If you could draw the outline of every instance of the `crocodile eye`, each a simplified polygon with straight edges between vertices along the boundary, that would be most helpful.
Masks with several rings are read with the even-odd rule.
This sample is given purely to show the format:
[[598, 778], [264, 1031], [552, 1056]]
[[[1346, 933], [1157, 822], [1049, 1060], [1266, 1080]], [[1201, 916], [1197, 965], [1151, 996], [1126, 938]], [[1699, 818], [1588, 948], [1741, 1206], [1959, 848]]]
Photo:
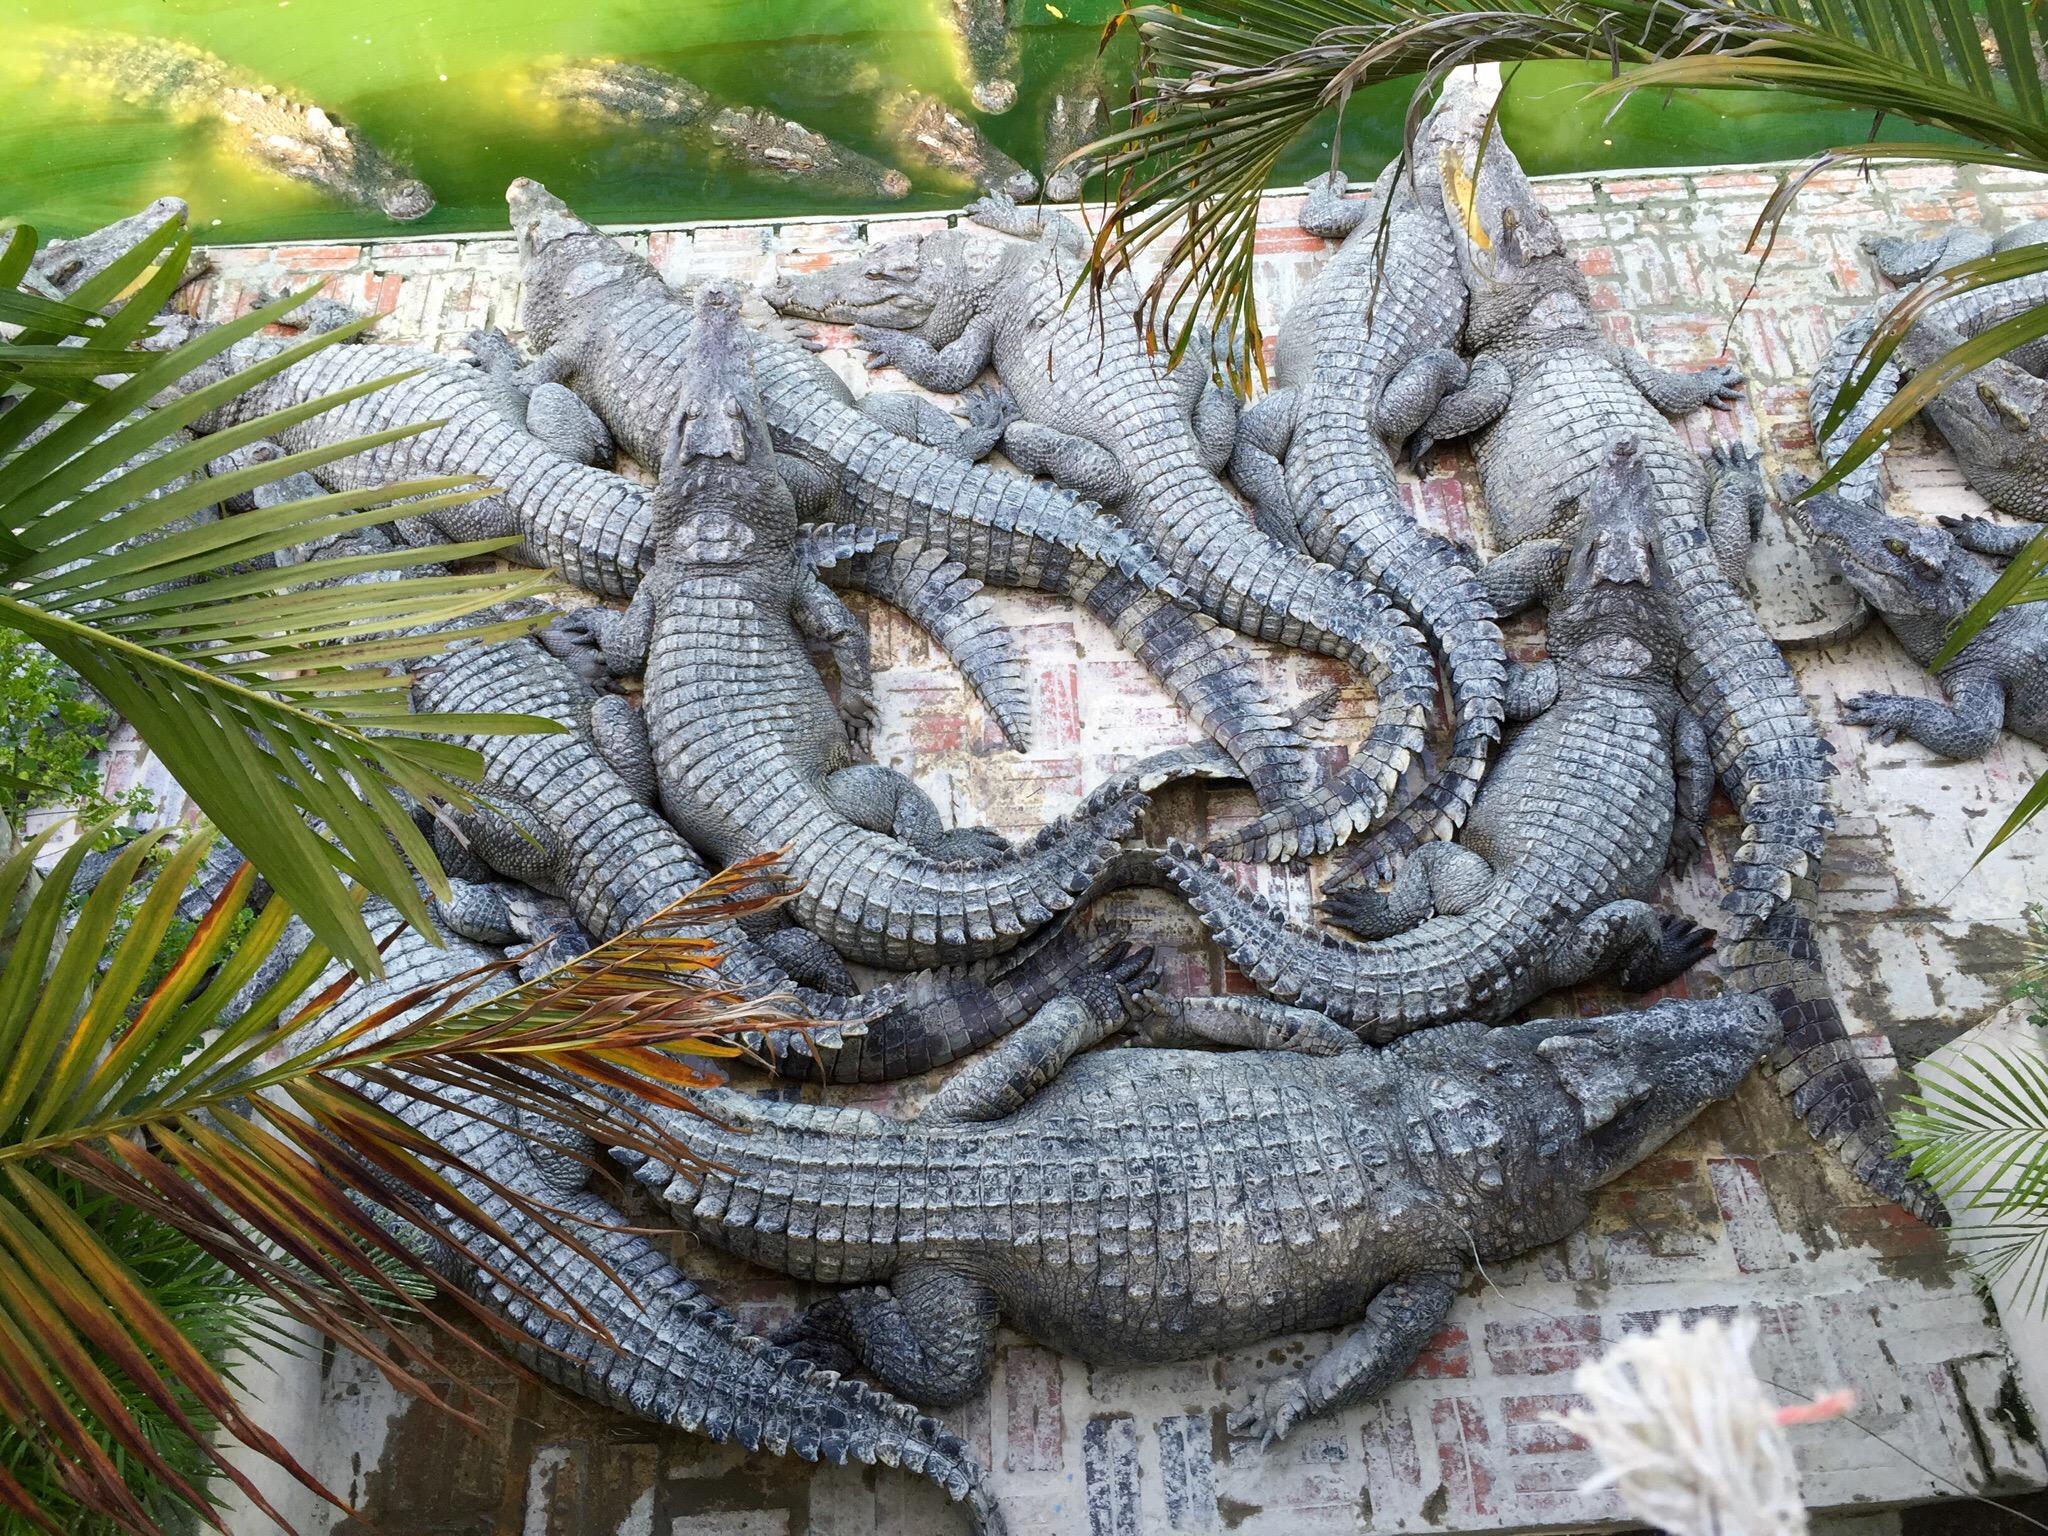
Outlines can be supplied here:
[[1908, 547], [1904, 541], [1896, 537], [1889, 537], [1884, 540], [1884, 547], [1893, 556], [1902, 558], [1908, 554]]

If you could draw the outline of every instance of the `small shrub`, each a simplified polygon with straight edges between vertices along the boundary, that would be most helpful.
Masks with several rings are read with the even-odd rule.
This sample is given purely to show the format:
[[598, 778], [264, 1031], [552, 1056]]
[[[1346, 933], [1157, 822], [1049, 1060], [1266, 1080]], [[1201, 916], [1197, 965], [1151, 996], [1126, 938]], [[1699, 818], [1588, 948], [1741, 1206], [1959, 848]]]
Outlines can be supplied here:
[[110, 839], [117, 839], [130, 825], [154, 810], [153, 796], [137, 787], [114, 799], [104, 794], [97, 761], [116, 718], [71, 670], [38, 645], [10, 631], [0, 630], [0, 814], [18, 826], [25, 812], [61, 805], [75, 808], [81, 824], [106, 825]]

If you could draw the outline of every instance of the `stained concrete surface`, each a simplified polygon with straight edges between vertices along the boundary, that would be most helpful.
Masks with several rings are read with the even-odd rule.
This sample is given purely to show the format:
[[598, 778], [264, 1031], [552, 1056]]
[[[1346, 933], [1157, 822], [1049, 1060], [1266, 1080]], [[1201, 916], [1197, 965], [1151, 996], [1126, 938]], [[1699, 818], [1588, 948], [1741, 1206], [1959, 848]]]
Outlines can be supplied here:
[[[1762, 1322], [1759, 1370], [1791, 1391], [1855, 1388], [1855, 1419], [1796, 1431], [1805, 1490], [1830, 1536], [2003, 1530], [1982, 1505], [1870, 1514], [1967, 1489], [2035, 1489], [2048, 1473], [1996, 1316], [1940, 1238], [1854, 1184], [1810, 1142], [1761, 1077], [1609, 1190], [1580, 1236], [1472, 1278], [1448, 1328], [1382, 1401], [1305, 1426], [1268, 1454], [1228, 1437], [1223, 1418], [1266, 1378], [1329, 1345], [1315, 1335], [1158, 1370], [1095, 1370], [1007, 1334], [990, 1392], [951, 1417], [982, 1457], [1016, 1532], [1120, 1536], [1612, 1528], [1623, 1512], [1610, 1492], [1578, 1493], [1593, 1461], [1550, 1417], [1573, 1404], [1572, 1368], [1664, 1315], [1748, 1308]], [[358, 1363], [328, 1351], [287, 1372], [265, 1398], [313, 1469], [360, 1504], [357, 1521], [309, 1518], [301, 1528], [425, 1536], [506, 1531], [664, 1536], [845, 1536], [958, 1529], [939, 1494], [899, 1472], [813, 1468], [706, 1445], [505, 1377], [482, 1440], [396, 1395]], [[2000, 227], [2048, 214], [2048, 185], [2032, 177], [1899, 165], [1866, 179], [1835, 173], [1809, 187], [1762, 274], [1740, 248], [1775, 178], [1768, 169], [1546, 180], [1542, 190], [1580, 256], [1612, 334], [1665, 366], [1707, 361], [1729, 344], [1752, 381], [1742, 404], [1683, 424], [1697, 444], [1738, 439], [1763, 448], [1769, 469], [1812, 466], [1803, 387], [1831, 331], [1879, 290], [1858, 237], [1962, 216]], [[1973, 871], [1978, 850], [2048, 757], [2009, 736], [1980, 764], [1939, 764], [1916, 746], [1874, 747], [1839, 720], [1839, 699], [1867, 687], [1924, 693], [1930, 685], [1880, 631], [1794, 660], [1841, 765], [1820, 933], [1845, 1015], [1880, 1078], [1998, 1010], [2047, 831], [2037, 828]], [[1102, 627], [1051, 598], [1003, 592], [996, 599], [1030, 657], [1036, 688], [1031, 753], [1010, 753], [941, 655], [896, 614], [869, 605], [880, 711], [876, 755], [915, 777], [953, 819], [1028, 834], [1125, 761], [1195, 733]], [[376, 336], [453, 350], [475, 325], [517, 325], [512, 242], [498, 237], [222, 250], [196, 307], [225, 316], [286, 285], [322, 280], [331, 296], [385, 314]], [[676, 282], [726, 276], [750, 283], [944, 220], [910, 218], [663, 229], [627, 233]], [[1183, 908], [1148, 892], [1103, 903], [1096, 921], [1126, 923], [1161, 949], [1173, 989], [1242, 988]], [[1753, 569], [1764, 609], [1786, 634], [1825, 626], [1841, 596], [1775, 523]], [[1256, 282], [1268, 324], [1286, 310], [1326, 248], [1292, 226], [1295, 197], [1272, 194], [1262, 214]], [[1923, 515], [1978, 508], [1949, 460], [1914, 427], [1897, 452], [1895, 501]], [[762, 1329], [787, 1316], [804, 1291], [677, 1240], [680, 1256]], [[1404, 490], [1428, 525], [1485, 541], [1470, 465], [1449, 454], [1429, 479]], [[1246, 817], [1243, 797], [1177, 791], [1162, 799], [1153, 830], [1196, 840]], [[1710, 922], [1735, 830], [1723, 803], [1706, 863], [1672, 886], [1671, 903]], [[1341, 676], [1317, 658], [1260, 651], [1275, 689], [1295, 699]], [[1309, 914], [1318, 870], [1247, 869], [1248, 878], [1299, 917]], [[164, 791], [167, 817], [186, 813], [176, 789], [130, 739], [112, 776]], [[910, 1108], [934, 1085], [916, 1083], [847, 1095], [888, 1111]], [[1326, 735], [1357, 740], [1370, 700], [1348, 689]], [[827, 360], [863, 388], [864, 370], [837, 333]], [[1617, 1000], [1592, 988], [1547, 1006], [1589, 1012]], [[1515, 626], [1516, 653], [1540, 654], [1539, 630]], [[1687, 985], [1714, 987], [1711, 961]]]

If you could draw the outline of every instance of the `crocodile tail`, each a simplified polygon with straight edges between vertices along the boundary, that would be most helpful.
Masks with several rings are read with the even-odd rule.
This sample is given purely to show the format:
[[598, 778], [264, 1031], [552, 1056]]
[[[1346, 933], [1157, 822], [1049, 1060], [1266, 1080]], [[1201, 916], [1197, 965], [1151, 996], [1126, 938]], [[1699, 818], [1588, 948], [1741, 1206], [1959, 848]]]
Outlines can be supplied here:
[[1932, 1225], [1947, 1226], [1950, 1217], [1939, 1197], [1923, 1182], [1908, 1175], [1907, 1160], [1896, 1151], [1882, 1100], [1849, 1036], [1826, 979], [1811, 928], [1816, 892], [1812, 877], [1800, 876], [1758, 929], [1720, 950], [1732, 985], [1767, 998], [1783, 1027], [1783, 1041], [1771, 1065], [1781, 1090], [1814, 1138], [1835, 1152], [1860, 1181]]
[[1121, 645], [1145, 665], [1202, 731], [1230, 757], [1262, 806], [1283, 807], [1315, 792], [1321, 777], [1315, 749], [1270, 695], [1253, 668], [1250, 657], [1227, 630], [1205, 616], [1180, 607], [1160, 593], [1148, 591], [1120, 572], [1106, 572], [1092, 582], [1084, 598], [1085, 607], [1107, 623]]
[[1029, 748], [1031, 688], [1028, 669], [1012, 635], [982, 594], [982, 583], [967, 576], [964, 567], [944, 550], [917, 540], [904, 540], [864, 551], [854, 551], [825, 571], [826, 579], [837, 588], [865, 591], [894, 605], [927, 632], [954, 661], [1011, 746], [1021, 752]]
[[1381, 819], [1407, 766], [1426, 743], [1426, 722], [1437, 695], [1436, 667], [1420, 635], [1382, 596], [1346, 573], [1316, 565], [1320, 580], [1305, 584], [1296, 595], [1288, 617], [1303, 632], [1287, 641], [1299, 644], [1316, 635], [1315, 645], [1355, 668], [1375, 688], [1376, 710], [1373, 727], [1349, 764], [1310, 797], [1268, 811], [1244, 827], [1217, 839], [1214, 846], [1224, 856], [1273, 863], [1327, 853]]
[[898, 969], [967, 963], [1005, 953], [1079, 903], [1149, 804], [1143, 794], [1131, 794], [1044, 827], [1030, 842], [992, 859], [950, 862], [920, 854], [897, 839], [841, 822], [791, 851], [790, 866], [803, 885], [795, 899], [799, 921], [851, 960]]
[[999, 1536], [1005, 1525], [968, 1446], [939, 1421], [880, 1391], [813, 1364], [747, 1332], [665, 1257], [645, 1235], [620, 1229], [618, 1213], [592, 1193], [554, 1197], [589, 1257], [532, 1223], [524, 1223], [494, 1194], [479, 1203], [520, 1239], [496, 1259], [507, 1275], [538, 1297], [571, 1296], [611, 1335], [608, 1344], [550, 1314], [497, 1278], [478, 1275], [482, 1299], [534, 1340], [529, 1356], [540, 1374], [601, 1402], [726, 1443], [817, 1462], [893, 1465], [927, 1478], [969, 1509], [976, 1532]]
[[1427, 841], [1451, 838], [1463, 824], [1477, 796], [1484, 771], [1502, 736], [1507, 657], [1493, 609], [1476, 577], [1453, 558], [1445, 547], [1431, 540], [1428, 553], [1405, 570], [1391, 569], [1378, 582], [1440, 651], [1449, 682], [1453, 727], [1449, 758], [1417, 796], [1346, 861], [1338, 880], [1353, 879], [1362, 870], [1390, 867]]
[[966, 1057], [1005, 1035], [1092, 968], [1089, 947], [1068, 933], [1057, 933], [1030, 942], [999, 964], [934, 968], [896, 978], [888, 987], [845, 998], [801, 991], [795, 995], [803, 1013], [814, 1018], [861, 1022], [856, 1032], [828, 1023], [821, 1027], [765, 1032], [747, 1042], [782, 1077], [842, 1083], [892, 1081], [917, 1075]]

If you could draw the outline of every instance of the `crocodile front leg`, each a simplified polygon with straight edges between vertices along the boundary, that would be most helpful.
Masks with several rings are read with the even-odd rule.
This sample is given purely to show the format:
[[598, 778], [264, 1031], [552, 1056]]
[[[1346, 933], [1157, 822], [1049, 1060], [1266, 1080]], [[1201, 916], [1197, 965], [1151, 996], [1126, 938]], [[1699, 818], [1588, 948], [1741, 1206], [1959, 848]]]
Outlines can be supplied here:
[[1641, 901], [1623, 900], [1609, 903], [1588, 914], [1550, 958], [1550, 986], [1556, 988], [1573, 986], [1598, 977], [1611, 977], [1622, 990], [1641, 993], [1667, 984], [1699, 962], [1713, 947], [1714, 933], [1675, 915], [1665, 914]]
[[2013, 559], [2043, 532], [2039, 524], [2001, 524], [1982, 517], [1970, 515], [1943, 515], [1938, 519], [1963, 549], [1999, 563]]
[[828, 647], [839, 675], [838, 711], [855, 746], [864, 751], [871, 736], [876, 717], [868, 635], [842, 599], [825, 585], [810, 564], [796, 565], [790, 616], [799, 632], [812, 642]]
[[1130, 500], [1135, 488], [1130, 474], [1114, 453], [1092, 441], [1039, 423], [1019, 420], [1011, 423], [1004, 433], [1004, 453], [1024, 472], [1043, 475], [1065, 488], [1111, 509], [1121, 506]]
[[1453, 1263], [1442, 1268], [1421, 1270], [1383, 1286], [1367, 1306], [1365, 1319], [1310, 1368], [1281, 1377], [1263, 1388], [1255, 1405], [1231, 1414], [1228, 1424], [1231, 1435], [1257, 1439], [1268, 1448], [1306, 1418], [1370, 1399], [1397, 1381], [1447, 1319], [1458, 1290], [1460, 1273]]
[[1709, 538], [1724, 576], [1737, 587], [1746, 586], [1749, 551], [1769, 505], [1757, 456], [1745, 447], [1717, 445], [1712, 451], [1710, 487], [1705, 515]]
[[1285, 1004], [1270, 998], [1235, 995], [1211, 995], [1172, 999], [1163, 1003], [1143, 1027], [1145, 1043], [1154, 1047], [1183, 1047], [1206, 1044], [1253, 1051], [1282, 1051], [1317, 1057], [1331, 1057], [1365, 1049], [1357, 1034], [1320, 1011]]
[[928, 1265], [903, 1270], [888, 1287], [861, 1287], [838, 1292], [811, 1306], [772, 1341], [801, 1358], [842, 1371], [851, 1360], [887, 1389], [915, 1402], [953, 1407], [985, 1388], [993, 1369], [998, 1312], [995, 1294], [988, 1286], [959, 1273]]
[[1506, 618], [1536, 605], [1545, 605], [1561, 589], [1570, 554], [1570, 543], [1557, 539], [1531, 539], [1516, 545], [1482, 566], [1478, 574], [1488, 601], [1498, 616]]
[[1949, 760], [1968, 760], [1983, 757], [1994, 745], [2003, 726], [2006, 709], [2005, 688], [1998, 678], [1984, 672], [1944, 679], [1949, 702], [1868, 692], [1857, 694], [1843, 703], [1843, 719], [1867, 729], [1875, 742], [1888, 746], [1904, 735]]
[[1080, 977], [1069, 992], [1046, 1004], [1028, 1021], [949, 1080], [920, 1113], [919, 1120], [946, 1123], [986, 1123], [1014, 1114], [1056, 1077], [1071, 1057], [1121, 1029], [1140, 996], [1157, 982], [1150, 949], [1134, 952], [1137, 963]]
[[947, 828], [930, 798], [907, 777], [880, 764], [848, 765], [825, 777], [821, 787], [825, 800], [850, 821], [868, 830], [890, 834], [925, 856], [952, 861], [974, 861], [996, 858], [1009, 850], [1008, 841], [985, 828]]
[[1715, 363], [1694, 371], [1667, 370], [1654, 365], [1630, 349], [1614, 345], [1609, 355], [1648, 401], [1667, 416], [1679, 416], [1704, 407], [1726, 408], [1740, 398], [1744, 380], [1740, 369], [1733, 364]]
[[1015, 412], [1013, 403], [1002, 388], [983, 385], [965, 391], [960, 402], [965, 422], [924, 397], [898, 391], [871, 391], [859, 401], [859, 411], [895, 433], [969, 463], [981, 461], [994, 449]]
[[1433, 419], [1442, 403], [1456, 393], [1468, 378], [1467, 364], [1454, 352], [1440, 348], [1425, 352], [1406, 363], [1386, 386], [1374, 408], [1373, 428], [1382, 439], [1391, 443], [1403, 443]]
[[1329, 240], [1343, 240], [1358, 228], [1369, 214], [1377, 211], [1379, 205], [1375, 200], [1347, 198], [1348, 180], [1343, 172], [1334, 170], [1315, 178], [1307, 184], [1307, 195], [1297, 217], [1297, 223], [1304, 232]]
[[1241, 404], [1234, 392], [1216, 385], [1211, 375], [1211, 360], [1215, 345], [1205, 331], [1197, 333], [1187, 352], [1168, 376], [1185, 403], [1200, 460], [1211, 473], [1222, 474], [1229, 465], [1237, 437]]
[[798, 926], [781, 926], [753, 936], [756, 946], [787, 974], [795, 984], [835, 996], [854, 996], [858, 988], [842, 957], [821, 939]]
[[868, 367], [874, 371], [891, 365], [914, 383], [938, 393], [961, 394], [989, 367], [997, 325], [993, 318], [979, 313], [972, 315], [959, 336], [940, 346], [915, 333], [863, 325], [855, 327], [855, 338], [868, 352]]
[[1329, 919], [1368, 939], [1380, 939], [1409, 930], [1434, 915], [1459, 915], [1473, 910], [1486, 895], [1495, 878], [1495, 870], [1479, 853], [1456, 844], [1437, 842], [1420, 845], [1398, 870], [1390, 891], [1383, 893], [1369, 887], [1355, 887], [1327, 895], [1319, 908]]
[[1491, 354], [1482, 354], [1470, 361], [1463, 385], [1445, 394], [1418, 431], [1406, 439], [1409, 461], [1418, 473], [1426, 471], [1429, 457], [1437, 443], [1469, 436], [1491, 424], [1505, 409], [1513, 395], [1513, 379], [1505, 364]]

